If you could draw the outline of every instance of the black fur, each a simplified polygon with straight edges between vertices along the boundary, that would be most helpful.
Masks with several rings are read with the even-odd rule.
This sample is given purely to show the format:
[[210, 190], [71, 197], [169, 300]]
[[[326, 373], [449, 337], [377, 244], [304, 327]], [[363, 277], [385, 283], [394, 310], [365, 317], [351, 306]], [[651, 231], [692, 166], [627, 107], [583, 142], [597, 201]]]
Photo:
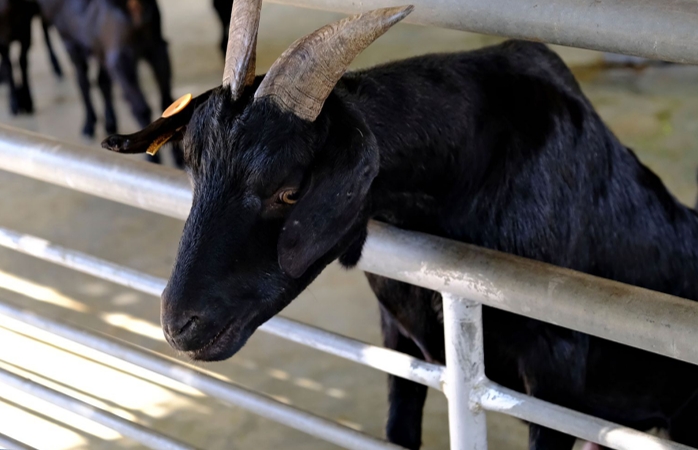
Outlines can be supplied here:
[[[279, 110], [265, 99], [252, 102], [253, 85], [233, 104], [228, 91], [219, 87], [194, 112], [184, 134], [186, 162], [194, 185], [194, 205], [186, 223], [174, 270], [162, 300], [162, 322], [169, 343], [198, 360], [217, 360], [232, 356], [259, 325], [280, 311], [335, 258], [350, 266], [358, 261], [370, 217], [402, 227], [502, 251], [698, 301], [698, 214], [677, 202], [657, 178], [605, 126], [562, 61], [543, 44], [515, 41], [473, 52], [419, 57], [345, 75], [334, 90], [317, 120], [311, 124]], [[496, 382], [558, 404], [639, 429], [666, 428], [674, 440], [697, 447], [698, 367], [487, 307], [484, 311], [486, 374]], [[379, 299], [386, 346], [431, 361], [444, 362], [441, 298], [437, 293], [371, 275], [370, 284]], [[419, 448], [425, 387], [391, 377], [387, 437], [409, 448]], [[531, 424], [531, 449], [571, 450], [575, 438]], [[290, 189], [298, 192], [296, 205], [282, 203], [280, 193]], [[178, 129], [173, 120], [159, 125], [158, 129]]]
[[[162, 37], [160, 12], [156, 0], [38, 0], [44, 15], [58, 30], [76, 69], [77, 79], [86, 109], [86, 117], [82, 132], [89, 137], [94, 137], [96, 117], [90, 94], [90, 81], [88, 75], [88, 60], [93, 56], [99, 63], [98, 85], [105, 101], [105, 128], [108, 134], [116, 133], [117, 121], [112, 100], [112, 79], [119, 83], [134, 116], [141, 127], [146, 127], [151, 121], [151, 110], [141, 90], [137, 75], [137, 61], [144, 58], [153, 69], [160, 92], [161, 110], [166, 109], [173, 101], [171, 93], [171, 69], [167, 42]], [[173, 149], [176, 164], [181, 167], [183, 163], [181, 146], [175, 145]], [[154, 162], [160, 162], [160, 154], [147, 158]]]

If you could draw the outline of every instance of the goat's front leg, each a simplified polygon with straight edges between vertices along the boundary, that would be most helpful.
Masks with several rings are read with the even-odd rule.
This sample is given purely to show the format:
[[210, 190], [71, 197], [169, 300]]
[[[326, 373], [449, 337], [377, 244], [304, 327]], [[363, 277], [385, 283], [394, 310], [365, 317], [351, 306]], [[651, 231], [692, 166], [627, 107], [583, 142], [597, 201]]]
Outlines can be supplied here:
[[32, 113], [34, 109], [33, 106], [33, 101], [29, 84], [28, 67], [28, 52], [30, 45], [30, 40], [26, 39], [21, 44], [21, 48], [19, 60], [22, 81], [22, 85], [19, 91], [19, 95], [20, 109], [26, 113]]
[[[423, 385], [389, 374], [388, 381], [389, 412], [386, 427], [386, 436], [389, 441], [411, 450], [420, 449], [421, 443], [423, 409], [427, 394], [427, 387]], [[398, 325], [385, 309], [381, 307], [381, 320], [384, 343], [385, 347], [404, 353], [417, 358], [423, 359], [422, 353], [416, 344], [409, 338], [404, 336], [401, 332]]]
[[[147, 103], [139, 84], [137, 73], [137, 61], [133, 53], [126, 49], [120, 49], [109, 53], [106, 59], [106, 65], [110, 76], [120, 84], [122, 89], [125, 100], [129, 103], [132, 113], [141, 128], [145, 128], [150, 123], [151, 117], [151, 110]], [[160, 154], [146, 156], [150, 162], [160, 163]]]
[[[152, 67], [160, 91], [161, 107], [163, 111], [172, 104], [173, 100], [171, 90], [171, 84], [172, 74], [167, 42], [162, 39], [153, 44], [146, 54], [146, 58]], [[180, 168], [184, 168], [184, 159], [182, 147], [179, 143], [173, 143], [171, 146], [176, 166]]]
[[[520, 359], [520, 372], [523, 377], [527, 393], [532, 396], [565, 407], [579, 410], [580, 403], [579, 399], [583, 397], [586, 375], [589, 337], [580, 333], [541, 323], [536, 330], [531, 330], [531, 340], [526, 344], [527, 349]], [[532, 423], [529, 427], [529, 450], [571, 450], [575, 443], [576, 437]]]
[[101, 65], [98, 76], [98, 84], [104, 100], [105, 108], [105, 130], [108, 135], [113, 134], [117, 132], [117, 121], [113, 103], [112, 86], [112, 81], [107, 70]]
[[49, 54], [50, 60], [54, 73], [58, 78], [62, 78], [63, 72], [60, 64], [55, 53], [51, 40], [49, 30], [50, 24], [46, 20], [42, 19], [42, 27], [45, 41]]
[[65, 42], [66, 49], [75, 67], [78, 85], [82, 96], [86, 112], [85, 122], [83, 127], [82, 134], [90, 138], [94, 137], [94, 133], [96, 120], [96, 116], [90, 93], [90, 84], [88, 76], [88, 68], [87, 55], [76, 44], [69, 42]]
[[698, 448], [698, 395], [694, 395], [670, 420], [668, 429], [670, 437], [673, 441], [686, 445], [693, 448]]
[[[397, 281], [366, 273], [369, 283], [381, 306], [381, 320], [385, 346], [423, 360], [443, 363], [445, 359], [443, 331], [441, 312], [441, 298], [438, 293]], [[427, 387], [396, 377], [389, 377], [389, 416], [387, 424], [387, 436], [390, 441], [411, 449], [418, 449], [421, 444], [423, 408], [427, 393]]]
[[164, 40], [159, 40], [151, 45], [148, 49], [145, 55], [146, 59], [151, 66], [157, 82], [159, 90], [161, 102], [161, 108], [163, 111], [170, 106], [173, 101], [171, 90], [171, 82], [172, 74], [167, 42]]
[[10, 114], [17, 115], [20, 110], [20, 104], [17, 90], [15, 84], [11, 61], [9, 57], [9, 46], [4, 46], [0, 46], [0, 58], [2, 58], [2, 65], [0, 68], [3, 74], [2, 77], [8, 82]]
[[224, 57], [226, 52], [228, 37], [232, 7], [233, 2], [229, 0], [213, 0], [214, 9], [215, 9], [219, 17], [222, 26], [222, 30], [220, 42], [220, 48], [222, 53]]
[[140, 127], [144, 128], [150, 123], [151, 117], [151, 110], [140, 87], [137, 74], [137, 60], [130, 52], [124, 51], [120, 51], [112, 53], [108, 56], [106, 66], [110, 76], [120, 84], [123, 92], [124, 97], [130, 106], [132, 113], [136, 119]]
[[7, 77], [6, 70], [7, 58], [1, 56], [1, 51], [0, 54], [0, 84], [4, 83], [5, 82]]

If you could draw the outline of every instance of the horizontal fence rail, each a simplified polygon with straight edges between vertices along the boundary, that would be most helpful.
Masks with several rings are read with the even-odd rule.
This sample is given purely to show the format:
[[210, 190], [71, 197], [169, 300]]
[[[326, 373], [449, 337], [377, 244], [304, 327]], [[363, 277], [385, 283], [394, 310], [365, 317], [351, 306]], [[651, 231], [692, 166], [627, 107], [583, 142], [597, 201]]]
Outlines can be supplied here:
[[694, 0], [443, 0], [385, 0], [368, 2], [339, 0], [271, 0], [272, 2], [310, 8], [347, 13], [356, 13], [379, 7], [415, 4], [415, 10], [404, 21], [413, 23], [562, 45], [645, 57], [651, 59], [698, 64], [698, 3]]
[[37, 450], [36, 448], [29, 446], [10, 437], [0, 433], [0, 449], [19, 450]]
[[[262, 325], [258, 330], [304, 345], [407, 379], [441, 390], [443, 366], [432, 364], [386, 348], [375, 346], [286, 318], [277, 316]], [[166, 280], [159, 278], [76, 251], [59, 246], [42, 239], [0, 227], [0, 246], [26, 254], [151, 295], [160, 296], [166, 285]]]
[[475, 387], [471, 395], [471, 403], [478, 405], [488, 411], [498, 412], [564, 432], [564, 433], [617, 450], [691, 450], [688, 446], [658, 438], [643, 432], [613, 424], [601, 419], [590, 416], [525, 395], [486, 380]]
[[[368, 436], [344, 426], [246, 389], [231, 382], [225, 381], [184, 363], [101, 333], [76, 327], [60, 320], [43, 317], [33, 312], [0, 300], [0, 315], [13, 319], [149, 370], [192, 387], [232, 405], [239, 406], [260, 415], [349, 449], [396, 449], [400, 448]], [[457, 425], [471, 408], [483, 419], [480, 409], [500, 412], [555, 428], [581, 438], [596, 442], [618, 450], [637, 450], [639, 443], [653, 445], [662, 450], [689, 450], [686, 446], [668, 441], [600, 419], [592, 417], [536, 399], [498, 385], [482, 377], [473, 385], [469, 396], [466, 392], [455, 389], [446, 393], [457, 401], [449, 401], [449, 406], [454, 405], [460, 412], [452, 415]], [[477, 431], [474, 427], [461, 428], [459, 424], [452, 429], [457, 432], [452, 441], [469, 439], [467, 432]], [[451, 304], [454, 317], [458, 317], [459, 301], [453, 297]], [[468, 320], [470, 326], [477, 326], [477, 316]], [[453, 335], [463, 338], [454, 329]], [[470, 448], [456, 446], [451, 448]], [[456, 369], [462, 366], [454, 365]]]
[[196, 450], [192, 447], [156, 432], [142, 425], [125, 419], [114, 414], [57, 391], [24, 377], [0, 368], [0, 383], [10, 386], [86, 418], [103, 425], [152, 449], [159, 450]]
[[[484, 420], [480, 409], [502, 412], [621, 450], [629, 450], [650, 444], [662, 449], [683, 450], [687, 447], [541, 401], [496, 385], [483, 376], [482, 360], [480, 303], [492, 306], [594, 334], [692, 362], [698, 359], [687, 341], [698, 310], [693, 302], [528, 260], [427, 235], [402, 231], [389, 226], [372, 222], [361, 269], [439, 291], [443, 294], [449, 366], [445, 368], [280, 317], [270, 320], [260, 330], [440, 389], [448, 396], [452, 449], [481, 448], [485, 441], [473, 441], [472, 435], [484, 440]], [[19, 173], [146, 209], [179, 218], [191, 203], [186, 178], [169, 170], [151, 165], [104, 153], [57, 143], [29, 133], [15, 132], [0, 125], [0, 139], [15, 134], [14, 145], [0, 147], [0, 167]], [[393, 448], [397, 447], [193, 369], [179, 362], [126, 343], [57, 322], [0, 302], [0, 313], [80, 343], [195, 387], [210, 395], [347, 448]], [[166, 281], [10, 230], [0, 229], [0, 245], [158, 296]], [[63, 169], [64, 157], [82, 162]], [[163, 197], [178, 192], [180, 205]], [[146, 186], [149, 192], [139, 196], [129, 192]], [[3, 158], [6, 151], [16, 164], [8, 164]], [[32, 146], [33, 140], [40, 140], [40, 145]]]
[[[487, 448], [484, 410], [501, 412], [619, 450], [649, 448], [684, 450], [689, 448], [536, 399], [495, 384], [484, 376], [481, 305], [487, 305], [693, 363], [698, 365], [698, 349], [693, 345], [698, 303], [468, 245], [371, 222], [360, 269], [441, 292], [443, 296], [447, 367], [431, 364], [391, 350], [377, 347], [278, 316], [260, 327], [262, 331], [444, 391], [449, 401], [449, 426], [452, 450]], [[280, 3], [347, 13], [361, 12], [374, 7], [414, 3], [417, 9], [408, 22], [693, 64], [698, 63], [698, 0], [549, 0], [384, 0], [378, 5], [338, 0], [271, 0]], [[98, 152], [0, 126], [0, 168], [5, 170], [175, 218], [185, 219], [191, 204], [190, 184], [181, 173], [104, 152]], [[0, 300], [0, 314], [42, 329], [199, 389], [203, 393], [349, 449], [398, 449], [394, 445], [223, 380], [178, 361], [119, 340], [38, 315]], [[0, 229], [0, 245], [151, 294], [160, 295], [166, 281], [11, 230]], [[0, 367], [0, 381], [89, 418], [153, 448], [182, 449], [191, 447]], [[15, 448], [31, 448], [0, 434], [0, 444]]]
[[[369, 235], [358, 267], [363, 270], [441, 292], [445, 292], [501, 309], [685, 361], [698, 365], [698, 349], [692, 337], [698, 318], [698, 303], [668, 295], [507, 254], [372, 222], [369, 226]], [[191, 190], [186, 176], [179, 171], [125, 158], [121, 155], [63, 143], [35, 134], [0, 125], [0, 169], [19, 174], [172, 217], [185, 219], [191, 204]]]
[[[222, 380], [179, 361], [101, 333], [76, 327], [59, 320], [44, 317], [0, 299], [0, 315], [5, 316], [88, 347], [159, 374], [194, 388], [226, 403], [238, 406], [257, 414], [345, 448], [356, 450], [396, 450], [400, 447], [370, 436], [338, 423], [288, 405], [265, 395], [247, 389], [234, 383]], [[5, 382], [0, 371], [0, 382]]]

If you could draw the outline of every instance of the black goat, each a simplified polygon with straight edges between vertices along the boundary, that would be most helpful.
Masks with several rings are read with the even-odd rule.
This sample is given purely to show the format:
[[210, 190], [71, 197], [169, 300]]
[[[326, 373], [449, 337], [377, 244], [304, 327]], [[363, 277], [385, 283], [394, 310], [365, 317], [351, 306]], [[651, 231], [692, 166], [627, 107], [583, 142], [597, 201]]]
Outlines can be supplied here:
[[[93, 138], [95, 132], [96, 116], [90, 95], [90, 83], [88, 75], [88, 59], [95, 56], [99, 63], [98, 84], [105, 101], [105, 128], [108, 134], [116, 133], [117, 125], [112, 96], [112, 79], [119, 83], [135, 117], [140, 126], [145, 126], [151, 121], [151, 111], [140, 88], [137, 73], [137, 61], [143, 57], [153, 69], [160, 92], [161, 103], [163, 110], [172, 103], [171, 86], [171, 69], [167, 43], [162, 36], [160, 12], [156, 0], [38, 0], [44, 15], [57, 29], [63, 39], [67, 51], [76, 69], [77, 79], [86, 109], [86, 118], [82, 133]], [[176, 163], [180, 168], [183, 164], [181, 147], [173, 146]], [[160, 162], [160, 155], [148, 156], [151, 161]]]
[[[354, 56], [412, 9], [408, 7], [374, 11], [329, 25], [294, 43], [264, 76], [254, 76], [255, 45], [260, 2], [237, 0], [233, 7], [234, 22], [248, 24], [231, 31], [223, 86], [198, 96], [177, 114], [159, 120], [135, 135], [109, 137], [102, 146], [123, 153], [137, 153], [169, 139], [184, 139], [186, 165], [194, 186], [193, 206], [186, 222], [173, 273], [162, 297], [162, 324], [170, 345], [197, 360], [221, 360], [236, 354], [256, 328], [288, 305], [333, 259], [350, 268], [360, 259], [369, 219], [506, 252], [698, 301], [698, 214], [678, 202], [655, 175], [621, 144], [603, 123], [560, 58], [543, 44], [514, 41], [473, 52], [424, 56], [343, 75]], [[698, 367], [495, 309], [484, 308], [486, 374], [496, 382], [558, 404], [639, 429], [667, 427], [673, 440], [698, 447]], [[380, 302], [385, 346], [431, 361], [445, 361], [440, 294], [369, 274], [370, 283]], [[391, 376], [388, 439], [412, 449], [420, 446], [422, 409], [428, 388]], [[531, 449], [571, 449], [576, 438], [534, 424], [530, 425]]]
[[[10, 112], [14, 115], [21, 113], [33, 113], [33, 103], [28, 78], [28, 62], [27, 57], [31, 42], [31, 24], [34, 17], [39, 15], [39, 7], [35, 1], [25, 0], [0, 0], [0, 82], [7, 82], [9, 86], [9, 92]], [[22, 84], [18, 87], [15, 82], [9, 50], [12, 42], [20, 42], [20, 53], [19, 62], [21, 73]], [[62, 77], [62, 70], [53, 49], [48, 30], [48, 24], [42, 20], [42, 24], [45, 40], [54, 72], [57, 76]]]
[[233, 0], [213, 0], [213, 5], [221, 23], [222, 29], [222, 33], [220, 43], [220, 48], [224, 56], [225, 54], [227, 45], [230, 21], [233, 3]]

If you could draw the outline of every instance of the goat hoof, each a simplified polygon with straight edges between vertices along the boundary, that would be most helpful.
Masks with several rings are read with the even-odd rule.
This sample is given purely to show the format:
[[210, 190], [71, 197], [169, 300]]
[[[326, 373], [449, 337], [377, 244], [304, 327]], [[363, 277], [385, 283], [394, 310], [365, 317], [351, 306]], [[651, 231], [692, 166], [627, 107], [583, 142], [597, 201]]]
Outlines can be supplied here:
[[94, 123], [89, 122], [85, 124], [83, 128], [82, 133], [85, 137], [92, 138], [94, 137], [95, 131], [95, 127]]
[[106, 122], [105, 126], [105, 130], [107, 135], [112, 135], [117, 133], [117, 126], [115, 122]]
[[25, 113], [30, 114], [34, 112], [33, 101], [30, 93], [28, 89], [21, 89], [19, 96], [19, 107], [21, 112]]
[[17, 98], [13, 97], [10, 100], [10, 111], [11, 115], [15, 116], [19, 114], [20, 110], [20, 104]]

